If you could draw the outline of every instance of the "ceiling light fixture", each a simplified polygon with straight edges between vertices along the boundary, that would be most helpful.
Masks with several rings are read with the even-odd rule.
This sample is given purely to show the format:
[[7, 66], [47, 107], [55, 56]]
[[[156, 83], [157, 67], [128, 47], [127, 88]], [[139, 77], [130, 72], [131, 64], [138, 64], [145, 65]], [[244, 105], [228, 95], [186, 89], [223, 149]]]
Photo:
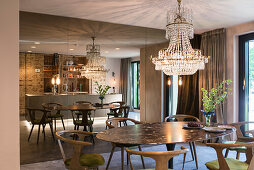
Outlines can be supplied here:
[[105, 53], [109, 53], [109, 51], [105, 51]]
[[115, 48], [116, 50], [120, 50], [120, 48]]
[[87, 53], [86, 58], [88, 59], [88, 63], [84, 66], [82, 66], [82, 68], [80, 71], [82, 76], [86, 77], [88, 79], [93, 79], [103, 77], [109, 70], [104, 67], [104, 62], [103, 64], [104, 58], [100, 56], [100, 46], [94, 44], [95, 38], [96, 37], [92, 37], [92, 39], [93, 43], [88, 45], [87, 45], [86, 49]]
[[26, 51], [29, 53], [33, 52], [29, 50], [30, 51]]
[[68, 49], [71, 51], [75, 50], [71, 48], [72, 49]]
[[32, 49], [35, 49], [37, 47], [35, 46], [31, 46]]
[[34, 44], [38, 45], [39, 44], [41, 43], [39, 42], [34, 42]]
[[154, 57], [151, 56], [151, 60], [155, 65], [155, 70], [161, 70], [167, 75], [189, 75], [194, 74], [197, 70], [201, 70], [205, 68], [205, 63], [208, 63], [208, 57], [201, 54], [201, 50], [193, 49], [191, 45], [190, 41], [194, 36], [194, 28], [192, 22], [192, 11], [183, 7], [181, 0], [177, 0], [179, 5], [174, 9], [168, 12], [168, 23], [166, 27], [166, 38], [169, 39], [169, 44], [168, 48], [159, 51], [158, 56]]

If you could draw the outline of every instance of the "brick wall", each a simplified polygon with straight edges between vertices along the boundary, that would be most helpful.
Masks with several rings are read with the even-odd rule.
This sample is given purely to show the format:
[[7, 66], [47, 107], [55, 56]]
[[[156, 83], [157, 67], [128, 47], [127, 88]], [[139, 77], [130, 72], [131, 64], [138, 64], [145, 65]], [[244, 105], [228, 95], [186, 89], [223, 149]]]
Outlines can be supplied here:
[[[43, 71], [44, 61], [44, 56], [43, 54], [25, 53], [20, 53], [20, 63], [19, 74], [20, 100], [20, 114], [24, 114], [25, 112], [25, 94], [43, 94], [44, 92], [44, 75]], [[35, 69], [40, 69], [40, 72], [38, 73], [35, 72]]]

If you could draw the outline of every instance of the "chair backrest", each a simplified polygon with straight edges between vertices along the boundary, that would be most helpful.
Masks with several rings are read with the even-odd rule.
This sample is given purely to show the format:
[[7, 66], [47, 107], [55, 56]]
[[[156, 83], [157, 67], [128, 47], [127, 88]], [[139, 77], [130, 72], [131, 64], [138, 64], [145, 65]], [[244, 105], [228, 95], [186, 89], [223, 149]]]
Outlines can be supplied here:
[[185, 121], [191, 121], [200, 122], [200, 121], [197, 117], [190, 115], [179, 114], [177, 115], [171, 115], [165, 118], [165, 122], [170, 122]]
[[126, 103], [122, 101], [116, 101], [114, 102], [109, 103], [112, 104], [120, 104], [118, 105], [122, 106]]
[[60, 112], [60, 110], [55, 110], [55, 107], [60, 106], [62, 106], [62, 104], [58, 103], [50, 102], [52, 103], [42, 103], [42, 107], [46, 110], [51, 111], [51, 113], [56, 112], [54, 113], [59, 114]]
[[[236, 128], [236, 132], [238, 139], [240, 137], [244, 137], [244, 134], [242, 132], [241, 127], [245, 125], [252, 124], [254, 124], [254, 122], [236, 122], [238, 123], [233, 123], [228, 125], [233, 126]], [[248, 133], [253, 132], [249, 130], [247, 131], [245, 132]]]
[[156, 161], [156, 165], [155, 170], [168, 170], [168, 162], [172, 157], [177, 156], [181, 154], [184, 154], [183, 167], [184, 168], [185, 157], [188, 150], [187, 148], [182, 146], [181, 149], [182, 150], [170, 151], [139, 151], [129, 150], [127, 147], [126, 150], [128, 154], [129, 160], [130, 160], [131, 170], [133, 170], [133, 167], [131, 162], [130, 155], [134, 154], [135, 155], [141, 155], [147, 157], [149, 157], [155, 160]]
[[121, 106], [123, 115], [124, 118], [128, 118], [130, 109], [130, 106]]
[[[47, 116], [48, 111], [47, 111], [43, 109], [37, 109], [27, 108], [28, 112], [28, 117], [30, 118], [28, 118], [31, 122], [33, 124], [35, 123], [35, 120], [40, 120], [40, 122], [39, 123], [42, 124], [46, 122]], [[37, 123], [39, 122], [36, 122]]]
[[119, 123], [119, 122], [128, 121], [133, 122], [135, 124], [142, 124], [142, 122], [134, 120], [135, 119], [128, 118], [118, 117], [114, 117], [116, 118], [111, 118], [106, 120], [106, 124], [110, 129], [113, 128], [118, 127]]
[[[89, 142], [85, 142], [84, 139], [85, 136], [92, 136], [93, 134], [93, 133], [85, 131], [67, 130], [63, 131], [60, 131], [56, 132], [56, 136], [58, 140], [58, 142], [62, 156], [64, 161], [66, 161], [67, 158], [66, 158], [63, 147], [61, 141], [63, 141], [65, 142], [73, 145], [73, 153], [69, 169], [85, 169], [88, 167], [84, 167], [80, 165], [80, 155], [84, 146], [89, 146], [93, 144]], [[69, 137], [68, 139], [66, 136], [69, 136]], [[71, 139], [70, 136], [72, 136]], [[78, 139], [80, 140], [77, 140]]]
[[93, 104], [91, 102], [87, 101], [76, 101], [75, 104]]
[[[230, 170], [228, 165], [224, 157], [223, 152], [222, 154], [223, 149], [233, 147], [245, 147], [247, 148], [246, 153], [246, 159], [247, 157], [246, 163], [250, 164], [252, 157], [252, 147], [254, 147], [254, 142], [250, 142], [250, 141], [254, 141], [254, 138], [244, 137], [240, 137], [239, 140], [243, 142], [249, 142], [247, 143], [241, 143], [229, 144], [213, 143], [209, 143], [205, 145], [212, 147], [216, 150], [216, 151], [218, 159], [219, 165], [219, 169], [222, 170]], [[252, 170], [249, 166], [248, 170]], [[237, 170], [237, 167], [236, 168]]]

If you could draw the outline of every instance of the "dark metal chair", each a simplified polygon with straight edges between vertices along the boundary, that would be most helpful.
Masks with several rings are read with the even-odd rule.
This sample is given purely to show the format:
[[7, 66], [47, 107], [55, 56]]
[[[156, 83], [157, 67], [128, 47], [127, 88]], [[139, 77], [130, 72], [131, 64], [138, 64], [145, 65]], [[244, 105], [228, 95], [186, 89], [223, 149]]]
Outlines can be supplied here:
[[27, 108], [28, 112], [28, 115], [30, 120], [32, 124], [32, 126], [28, 139], [29, 142], [30, 140], [30, 138], [33, 131], [34, 126], [36, 125], [40, 126], [38, 128], [37, 143], [38, 145], [40, 133], [40, 129], [41, 125], [43, 129], [42, 133], [44, 134], [44, 141], [45, 139], [45, 128], [46, 124], [49, 124], [53, 139], [54, 141], [54, 136], [53, 132], [52, 121], [51, 119], [48, 119], [47, 115], [48, 111], [44, 109], [45, 110], [41, 109], [35, 109]]
[[65, 129], [65, 127], [63, 119], [64, 115], [60, 113], [60, 110], [55, 110], [55, 107], [60, 106], [62, 106], [62, 104], [58, 103], [43, 103], [42, 106], [45, 110], [49, 111], [49, 113], [47, 117], [51, 119], [53, 122], [54, 120], [55, 127], [55, 131], [56, 133], [57, 124], [56, 126], [56, 121], [57, 119], [61, 119], [64, 131]]

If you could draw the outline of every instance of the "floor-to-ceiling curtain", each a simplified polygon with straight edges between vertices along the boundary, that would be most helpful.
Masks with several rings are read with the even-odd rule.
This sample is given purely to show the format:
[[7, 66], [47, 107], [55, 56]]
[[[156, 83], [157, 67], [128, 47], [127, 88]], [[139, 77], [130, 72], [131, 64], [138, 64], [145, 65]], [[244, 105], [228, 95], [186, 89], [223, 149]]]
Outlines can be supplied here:
[[[183, 82], [181, 86], [178, 86], [178, 97], [177, 110], [176, 114], [185, 114], [192, 115], [196, 117], [199, 117], [199, 82], [198, 84], [199, 73], [197, 72], [193, 75], [189, 75], [181, 76]], [[191, 44], [194, 50], [195, 49], [200, 49], [201, 39], [201, 35], [196, 35], [195, 34], [194, 39], [191, 40]]]
[[[202, 99], [202, 95], [201, 88], [204, 88], [208, 90], [216, 86], [225, 79], [226, 71], [225, 55], [226, 39], [226, 30], [224, 29], [219, 29], [215, 30], [203, 33], [201, 39], [201, 50], [203, 55], [210, 56], [208, 63], [208, 64], [205, 65], [205, 69], [199, 71], [199, 101], [203, 100]], [[222, 105], [216, 108], [216, 121], [219, 123], [224, 123], [224, 120], [226, 120], [226, 108]], [[201, 110], [202, 108], [202, 102], [200, 102], [199, 106]]]
[[129, 58], [124, 58], [126, 59], [121, 59], [120, 74], [120, 93], [121, 93], [123, 97], [123, 101], [128, 105], [131, 105], [131, 80], [130, 76], [131, 64], [131, 59]]

